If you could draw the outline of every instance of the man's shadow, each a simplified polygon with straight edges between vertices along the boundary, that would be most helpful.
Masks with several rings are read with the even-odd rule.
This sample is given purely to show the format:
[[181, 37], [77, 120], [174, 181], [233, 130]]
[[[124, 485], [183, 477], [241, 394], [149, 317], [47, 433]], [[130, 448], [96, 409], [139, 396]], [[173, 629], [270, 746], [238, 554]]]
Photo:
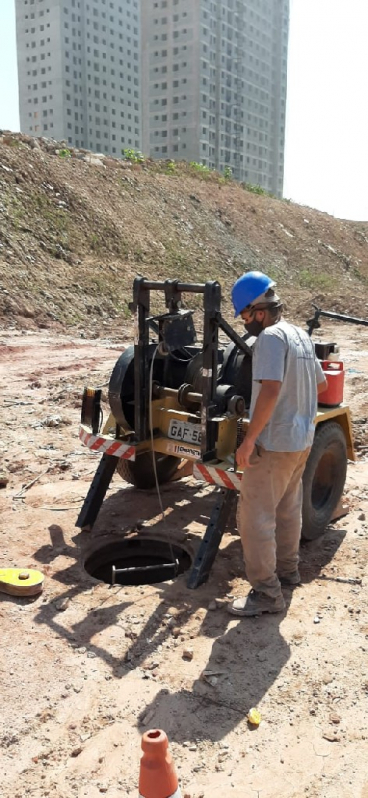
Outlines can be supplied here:
[[[202, 674], [198, 673], [190, 690], [186, 688], [171, 693], [162, 688], [152, 703], [146, 706], [144, 714], [152, 716], [150, 723], [167, 729], [172, 739], [183, 741], [206, 737], [219, 740], [244, 719], [250, 707], [259, 704], [289, 659], [290, 649], [279, 629], [284, 614], [241, 620], [231, 618], [224, 608], [206, 614], [197, 634], [214, 640], [210, 656]], [[184, 576], [154, 586], [160, 591], [160, 602], [152, 612], [148, 610], [143, 628], [129, 642], [127, 650], [118, 655], [92, 642], [97, 628], [102, 630], [120, 622], [119, 615], [132, 604], [139, 606], [139, 599], [133, 591], [121, 601], [118, 590], [113, 606], [110, 599], [89, 612], [68, 631], [59, 620], [57, 607], [53, 604], [42, 605], [36, 621], [45, 624], [77, 646], [88, 645], [90, 650], [107, 663], [116, 677], [121, 678], [144, 663], [148, 656], [153, 656], [162, 643], [173, 638], [165, 619], [168, 605], [177, 609], [176, 624], [184, 628], [187, 621], [201, 608], [207, 608], [210, 600], [216, 598], [226, 602], [233, 578], [245, 576], [239, 536], [231, 534], [235, 528], [234, 518], [230, 515], [227, 526], [227, 533], [206, 585], [194, 591], [187, 589]], [[51, 545], [41, 547], [35, 557], [41, 562], [50, 562], [60, 554], [69, 558], [69, 564], [54, 573], [53, 578], [67, 586], [62, 597], [71, 599], [91, 587], [91, 580], [83, 570], [79, 546], [80, 532], [74, 539], [74, 545], [65, 543], [62, 527], [50, 526]], [[302, 546], [301, 571], [304, 582], [316, 578], [334, 555], [346, 533], [331, 526], [320, 540]], [[208, 519], [214, 498], [209, 495], [195, 495], [195, 490], [188, 486], [184, 493], [177, 497], [177, 486], [167, 486], [173, 508], [172, 514], [166, 523], [183, 528], [196, 518]], [[123, 494], [119, 491], [104, 502], [95, 535], [115, 526], [118, 539], [122, 538], [121, 526]], [[128, 524], [136, 518], [136, 503], [141, 495], [130, 488], [129, 495], [131, 502], [123, 502], [126, 512], [124, 520]], [[152, 534], [162, 532], [162, 521], [156, 518], [157, 507], [152, 494], [145, 507], [146, 517], [151, 511], [155, 521], [151, 528]], [[285, 595], [288, 608], [293, 595], [290, 590]], [[181, 506], [186, 493], [189, 500], [187, 506]], [[244, 582], [244, 593], [250, 586]], [[184, 718], [190, 718], [190, 728]], [[186, 666], [183, 660], [183, 673]]]
[[280, 626], [285, 614], [279, 614], [239, 620], [233, 619], [224, 612], [222, 616], [223, 632], [215, 639], [207, 664], [190, 689], [184, 689], [174, 692], [162, 689], [145, 709], [140, 718], [148, 717], [150, 726], [164, 727], [171, 739], [179, 743], [204, 739], [219, 741], [246, 719], [250, 708], [258, 706], [288, 661], [291, 649], [280, 632]]
[[[284, 590], [286, 609], [283, 613], [239, 620], [219, 611], [217, 616], [211, 613], [206, 616], [197, 634], [215, 638], [207, 664], [190, 689], [183, 689], [173, 692], [162, 689], [140, 715], [143, 721], [148, 716], [150, 726], [164, 727], [172, 740], [180, 743], [205, 739], [216, 741], [223, 739], [227, 733], [246, 720], [250, 707], [258, 707], [290, 658], [290, 647], [279, 630], [292, 602], [294, 589]], [[331, 524], [319, 540], [302, 544], [301, 551], [302, 585], [294, 590], [303, 591], [303, 585], [319, 577], [340, 546], [346, 533]], [[240, 576], [242, 556], [240, 538], [233, 537], [223, 553]], [[251, 587], [245, 581], [244, 593]]]

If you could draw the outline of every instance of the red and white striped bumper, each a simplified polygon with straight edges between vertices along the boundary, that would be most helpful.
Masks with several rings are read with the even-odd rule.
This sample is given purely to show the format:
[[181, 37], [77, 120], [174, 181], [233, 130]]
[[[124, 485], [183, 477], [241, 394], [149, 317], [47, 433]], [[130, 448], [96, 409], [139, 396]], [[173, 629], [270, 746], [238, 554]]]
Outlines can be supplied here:
[[199, 480], [230, 489], [239, 490], [242, 477], [242, 472], [229, 471], [228, 469], [216, 466], [206, 465], [195, 463], [193, 467], [193, 476]]
[[84, 445], [86, 445], [88, 448], [101, 454], [107, 453], [105, 454], [113, 455], [119, 458], [127, 459], [133, 461], [135, 460], [135, 446], [130, 445], [105, 435], [95, 435], [89, 431], [87, 427], [81, 424], [79, 432], [79, 437]]

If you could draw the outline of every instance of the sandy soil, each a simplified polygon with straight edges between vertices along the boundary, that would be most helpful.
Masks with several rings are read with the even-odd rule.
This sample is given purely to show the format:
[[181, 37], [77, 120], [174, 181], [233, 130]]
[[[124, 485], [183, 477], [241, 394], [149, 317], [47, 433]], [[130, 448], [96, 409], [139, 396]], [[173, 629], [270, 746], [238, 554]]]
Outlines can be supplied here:
[[[78, 425], [81, 387], [85, 384], [104, 385], [122, 346], [116, 339], [96, 341], [46, 333], [4, 331], [0, 336], [1, 409], [0, 456], [10, 473], [9, 485], [0, 492], [1, 529], [0, 566], [38, 567], [46, 574], [43, 594], [33, 599], [13, 598], [0, 593], [2, 710], [1, 715], [2, 798], [20, 798], [27, 795], [57, 798], [137, 795], [141, 733], [155, 725], [167, 731], [181, 782], [183, 796], [216, 798], [252, 796], [294, 798], [368, 798], [367, 738], [368, 650], [367, 588], [368, 470], [368, 331], [364, 328], [324, 326], [323, 339], [339, 342], [346, 369], [346, 397], [351, 406], [358, 449], [357, 462], [349, 464], [344, 501], [350, 513], [330, 526], [321, 540], [301, 546], [302, 587], [286, 592], [286, 614], [245, 620], [232, 619], [225, 611], [226, 600], [246, 590], [239, 539], [229, 525], [208, 583], [195, 591], [187, 590], [184, 576], [155, 586], [111, 587], [88, 575], [83, 566], [88, 553], [103, 542], [135, 534], [138, 519], [143, 525], [142, 534], [165, 535], [155, 491], [138, 492], [115, 477], [91, 536], [76, 529], [75, 520], [97, 465], [96, 457], [78, 442]], [[213, 501], [213, 491], [189, 478], [162, 488], [163, 505], [168, 509], [166, 525], [172, 539], [193, 550], [204, 531]], [[245, 716], [253, 705], [263, 714], [260, 727], [252, 731]], [[192, 660], [184, 657], [187, 648], [193, 649]]]

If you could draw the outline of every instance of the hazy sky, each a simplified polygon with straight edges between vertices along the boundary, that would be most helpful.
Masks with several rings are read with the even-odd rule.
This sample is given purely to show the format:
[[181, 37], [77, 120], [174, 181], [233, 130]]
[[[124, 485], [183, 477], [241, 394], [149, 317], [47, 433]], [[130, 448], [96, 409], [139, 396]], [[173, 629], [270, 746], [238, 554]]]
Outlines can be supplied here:
[[[368, 221], [368, 104], [367, 100], [368, 64], [368, 0], [291, 0], [288, 89], [284, 195], [300, 203], [314, 207], [340, 217]], [[15, 0], [0, 0], [0, 128], [19, 130], [19, 125], [14, 10]]]

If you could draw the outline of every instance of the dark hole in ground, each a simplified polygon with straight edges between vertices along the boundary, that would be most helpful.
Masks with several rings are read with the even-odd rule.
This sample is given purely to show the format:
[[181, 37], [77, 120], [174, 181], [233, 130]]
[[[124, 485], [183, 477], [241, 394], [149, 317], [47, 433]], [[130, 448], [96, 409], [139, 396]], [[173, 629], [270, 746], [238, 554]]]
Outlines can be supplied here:
[[[116, 542], [115, 541], [100, 548], [87, 558], [84, 566], [87, 573], [95, 578], [108, 584], [135, 585], [154, 584], [172, 579], [188, 570], [191, 564], [191, 557], [182, 547], [173, 544], [171, 549], [168, 543], [161, 540], [143, 538]], [[120, 569], [125, 571], [118, 573]]]

